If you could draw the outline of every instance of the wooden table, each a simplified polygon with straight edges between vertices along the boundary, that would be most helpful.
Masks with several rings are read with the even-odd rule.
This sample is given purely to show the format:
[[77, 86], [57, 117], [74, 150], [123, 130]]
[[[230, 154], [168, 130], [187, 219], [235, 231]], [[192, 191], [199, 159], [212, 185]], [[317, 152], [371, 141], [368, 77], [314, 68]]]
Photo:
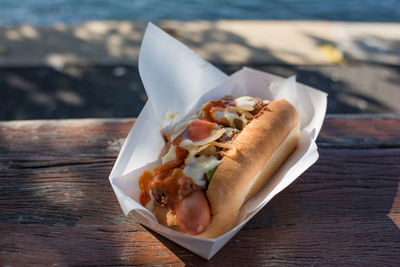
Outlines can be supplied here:
[[108, 177], [122, 143], [133, 123], [134, 119], [106, 119], [0, 122], [0, 265], [96, 265], [186, 264], [190, 265], [209, 264], [232, 266], [255, 265], [318, 265], [353, 265], [386, 266], [400, 264], [400, 116], [369, 117], [365, 116], [328, 116], [318, 139], [320, 159], [295, 182], [277, 196], [263, 209], [219, 252], [211, 260], [207, 261], [136, 223], [134, 219], [123, 215], [109, 182]]

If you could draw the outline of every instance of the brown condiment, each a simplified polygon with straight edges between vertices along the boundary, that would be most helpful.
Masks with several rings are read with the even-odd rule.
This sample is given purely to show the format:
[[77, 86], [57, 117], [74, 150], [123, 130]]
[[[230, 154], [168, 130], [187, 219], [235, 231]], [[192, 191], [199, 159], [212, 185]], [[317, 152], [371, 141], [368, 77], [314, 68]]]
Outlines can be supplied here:
[[219, 111], [223, 111], [226, 107], [231, 106], [236, 106], [235, 102], [234, 100], [222, 99], [223, 100], [210, 101], [203, 107], [204, 115], [204, 119], [209, 121], [212, 122], [219, 123], [219, 122], [215, 120], [213, 116], [215, 112]]
[[172, 142], [173, 145], [178, 146], [184, 140], [188, 139], [194, 142], [200, 141], [205, 139], [211, 136], [211, 134], [217, 124], [209, 121], [197, 119], [192, 121], [191, 121], [188, 126], [180, 135], [175, 138]]

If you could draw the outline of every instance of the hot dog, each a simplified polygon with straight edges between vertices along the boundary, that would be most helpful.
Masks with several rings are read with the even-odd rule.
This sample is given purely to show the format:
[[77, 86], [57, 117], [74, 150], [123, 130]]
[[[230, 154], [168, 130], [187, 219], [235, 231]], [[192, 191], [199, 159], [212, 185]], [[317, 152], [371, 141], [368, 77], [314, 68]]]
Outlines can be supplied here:
[[260, 190], [269, 178], [295, 149], [299, 135], [299, 117], [293, 106], [285, 100], [278, 100], [269, 103], [258, 98], [244, 96], [236, 99], [226, 97], [218, 100], [205, 103], [200, 110], [188, 120], [178, 125], [172, 133], [166, 137], [166, 144], [167, 152], [162, 158], [162, 165], [151, 171], [145, 171], [139, 179], [140, 195], [140, 203], [154, 213], [159, 222], [182, 232], [204, 238], [214, 238], [234, 228], [241, 206], [251, 197]]

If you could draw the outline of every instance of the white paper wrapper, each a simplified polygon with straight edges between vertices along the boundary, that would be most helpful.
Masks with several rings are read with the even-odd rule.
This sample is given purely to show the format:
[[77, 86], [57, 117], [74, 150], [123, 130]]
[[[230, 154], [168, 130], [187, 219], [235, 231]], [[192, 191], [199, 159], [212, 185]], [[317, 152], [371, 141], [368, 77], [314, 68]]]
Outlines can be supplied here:
[[[137, 119], [126, 140], [110, 175], [110, 181], [123, 211], [127, 215], [132, 211], [139, 222], [169, 239], [205, 258], [209, 259], [221, 248], [263, 207], [278, 193], [288, 186], [318, 159], [318, 154], [315, 140], [320, 130], [325, 116], [327, 101], [327, 94], [296, 82], [294, 75], [287, 79], [270, 74], [247, 68], [242, 69], [229, 77], [212, 65], [202, 59], [188, 48], [152, 24], [149, 24], [142, 43], [139, 59], [139, 71], [148, 97], [148, 101]], [[238, 225], [234, 229], [215, 239], [201, 239], [175, 231], [158, 223], [152, 213], [142, 207], [139, 203], [139, 194], [138, 179], [144, 170], [151, 170], [156, 166], [160, 165], [160, 157], [164, 144], [160, 129], [168, 130], [198, 109], [205, 101], [217, 99], [228, 94], [237, 97], [247, 95], [268, 100], [287, 99], [297, 110], [301, 119], [301, 136], [297, 149], [279, 170], [273, 176], [261, 190], [242, 207], [239, 217]], [[165, 118], [168, 112], [177, 114], [172, 121]]]

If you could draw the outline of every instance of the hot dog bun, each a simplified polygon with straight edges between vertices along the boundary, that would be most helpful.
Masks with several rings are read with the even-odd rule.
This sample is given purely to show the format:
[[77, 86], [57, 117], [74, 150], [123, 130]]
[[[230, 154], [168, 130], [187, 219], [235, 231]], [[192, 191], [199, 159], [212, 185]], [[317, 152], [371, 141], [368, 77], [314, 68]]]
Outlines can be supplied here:
[[[300, 133], [300, 122], [298, 114], [292, 105], [285, 100], [278, 100], [263, 106], [254, 117], [233, 140], [229, 150], [225, 151], [224, 155], [217, 168], [207, 189], [198, 188], [178, 202], [174, 210], [164, 205], [154, 205], [153, 212], [159, 223], [180, 231], [203, 238], [215, 238], [227, 232], [236, 225], [239, 212], [244, 203], [261, 189], [267, 181], [293, 151], [297, 144]], [[164, 169], [171, 162], [163, 165]]]
[[245, 202], [257, 192], [261, 189], [271, 175], [278, 169], [294, 150], [297, 144], [300, 133], [300, 119], [294, 107], [284, 99], [272, 102], [262, 109], [256, 116], [243, 130], [233, 142], [235, 149], [230, 150], [223, 158], [214, 175], [210, 183], [206, 192], [211, 211], [211, 221], [206, 231], [197, 236], [203, 238], [215, 238], [225, 233], [231, 229], [236, 225], [238, 216], [240, 209]]

